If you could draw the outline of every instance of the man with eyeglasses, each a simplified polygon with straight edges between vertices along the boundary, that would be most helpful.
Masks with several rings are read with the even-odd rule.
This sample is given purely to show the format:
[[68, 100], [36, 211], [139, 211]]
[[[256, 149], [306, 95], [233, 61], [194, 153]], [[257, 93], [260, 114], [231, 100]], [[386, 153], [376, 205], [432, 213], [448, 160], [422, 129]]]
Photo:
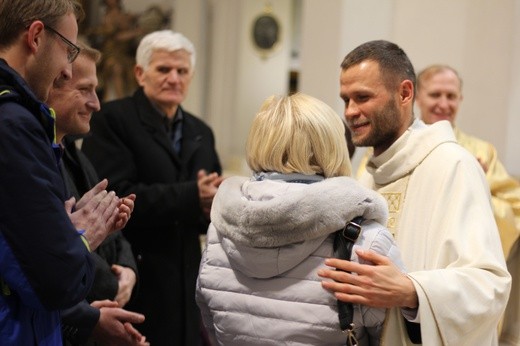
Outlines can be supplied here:
[[75, 61], [80, 52], [80, 48], [65, 37], [56, 30], [51, 27], [51, 26], [48, 25], [44, 28], [47, 30], [58, 36], [67, 46], [67, 58], [69, 63], [71, 63]]
[[78, 29], [77, 22], [82, 16], [81, 6], [73, 0], [11, 0], [0, 2], [0, 237], [0, 345], [62, 345], [59, 309], [66, 309], [84, 299], [90, 288], [94, 275], [93, 263], [89, 252], [97, 248], [107, 235], [126, 224], [132, 210], [121, 203], [114, 192], [106, 192], [107, 180], [102, 181], [77, 202], [73, 199], [65, 201], [65, 190], [58, 164], [61, 150], [55, 141], [54, 112], [45, 105], [53, 81], [59, 76], [70, 80], [72, 72], [71, 63], [78, 55], [79, 49], [75, 44]]

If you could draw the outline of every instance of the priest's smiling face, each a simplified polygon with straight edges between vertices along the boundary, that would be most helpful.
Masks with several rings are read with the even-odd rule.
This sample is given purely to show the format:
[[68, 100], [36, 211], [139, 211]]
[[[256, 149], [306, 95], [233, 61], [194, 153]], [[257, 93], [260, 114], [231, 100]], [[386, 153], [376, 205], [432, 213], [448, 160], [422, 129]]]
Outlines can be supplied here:
[[410, 125], [403, 122], [404, 117], [399, 103], [401, 86], [396, 87], [394, 91], [389, 90], [382, 77], [378, 63], [372, 60], [365, 60], [360, 63], [352, 66], [340, 73], [340, 95], [345, 103], [344, 115], [348, 126], [352, 133], [352, 140], [355, 146], [369, 146], [374, 147], [374, 154], [378, 155], [386, 150], [406, 129]]

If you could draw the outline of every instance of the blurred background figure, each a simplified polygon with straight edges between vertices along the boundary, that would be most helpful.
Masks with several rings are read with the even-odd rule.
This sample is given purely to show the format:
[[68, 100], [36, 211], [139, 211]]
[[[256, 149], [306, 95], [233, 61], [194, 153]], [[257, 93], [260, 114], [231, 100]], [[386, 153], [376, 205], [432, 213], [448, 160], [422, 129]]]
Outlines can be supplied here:
[[136, 39], [141, 34], [141, 30], [137, 24], [137, 16], [125, 11], [121, 0], [103, 0], [105, 10], [100, 25], [89, 30], [85, 33], [92, 43], [103, 52], [103, 56], [100, 66], [100, 76], [102, 95], [103, 100], [119, 98], [130, 95], [136, 87], [136, 83], [133, 73], [133, 67], [135, 63], [134, 56], [137, 43]]

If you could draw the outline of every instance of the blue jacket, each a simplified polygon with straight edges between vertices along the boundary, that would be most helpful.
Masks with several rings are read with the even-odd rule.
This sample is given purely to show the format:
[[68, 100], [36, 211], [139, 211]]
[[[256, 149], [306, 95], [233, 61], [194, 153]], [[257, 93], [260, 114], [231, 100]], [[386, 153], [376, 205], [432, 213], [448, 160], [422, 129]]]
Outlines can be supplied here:
[[22, 78], [0, 58], [0, 345], [62, 345], [59, 310], [67, 308], [84, 299], [88, 292], [94, 275], [91, 257], [87, 248], [69, 218], [64, 207], [64, 185], [58, 166], [59, 148], [54, 146], [54, 119], [50, 110], [37, 100]]

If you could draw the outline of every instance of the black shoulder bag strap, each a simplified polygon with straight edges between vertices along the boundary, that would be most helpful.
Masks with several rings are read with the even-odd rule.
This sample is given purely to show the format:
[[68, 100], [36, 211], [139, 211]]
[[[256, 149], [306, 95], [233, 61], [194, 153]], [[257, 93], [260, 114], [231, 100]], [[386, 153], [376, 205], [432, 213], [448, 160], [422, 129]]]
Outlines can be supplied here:
[[[333, 248], [338, 258], [343, 259], [350, 260], [351, 258], [353, 246], [361, 232], [361, 225], [364, 220], [363, 216], [360, 216], [347, 223], [343, 229], [337, 231], [335, 235]], [[343, 302], [339, 300], [337, 302], [339, 320], [341, 329], [347, 336], [346, 346], [353, 346], [357, 345], [357, 341], [355, 337], [353, 319], [353, 305], [350, 303]]]

